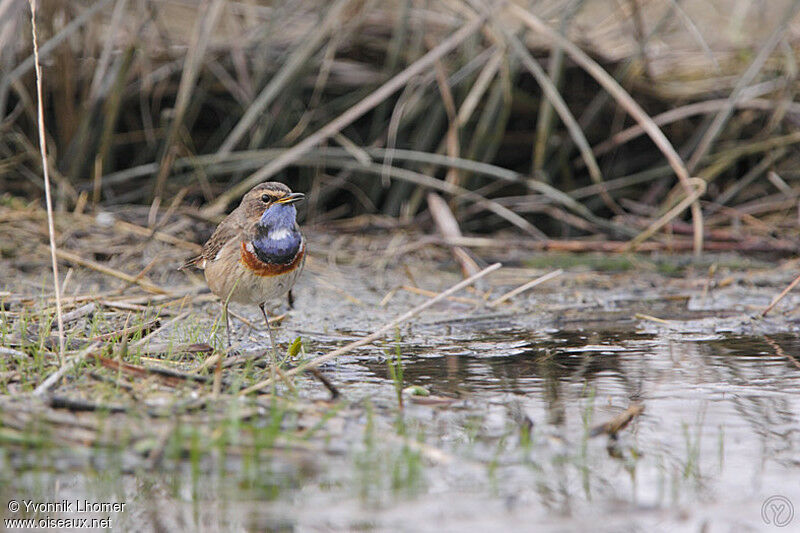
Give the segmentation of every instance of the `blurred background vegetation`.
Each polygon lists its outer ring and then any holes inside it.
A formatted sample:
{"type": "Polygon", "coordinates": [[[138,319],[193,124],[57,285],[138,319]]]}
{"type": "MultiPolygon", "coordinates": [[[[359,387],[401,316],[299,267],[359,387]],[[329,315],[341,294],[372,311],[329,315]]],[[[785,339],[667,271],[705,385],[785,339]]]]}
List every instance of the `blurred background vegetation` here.
{"type": "MultiPolygon", "coordinates": [[[[359,217],[361,227],[431,226],[427,192],[437,190],[447,199],[463,231],[482,234],[505,228],[535,238],[629,239],[687,197],[661,149],[638,126],[629,113],[566,48],[520,16],[520,7],[565,37],[612,76],[662,130],[693,175],[707,184],[700,203],[706,238],[734,243],[755,238],[767,250],[771,242],[798,243],[798,156],[800,104],[795,102],[800,2],[793,0],[556,0],[493,2],[450,0],[338,0],[333,2],[230,0],[50,0],[40,4],[37,21],[44,76],[46,132],[57,210],[155,202],[216,207],[199,213],[212,220],[237,199],[220,196],[322,129],[313,143],[267,173],[310,196],[303,213],[307,224],[332,225],[334,220],[359,217]],[[457,33],[460,41],[427,65],[426,55],[457,33]],[[365,101],[396,75],[398,86],[367,105],[365,101]],[[324,128],[342,116],[341,127],[324,128]]],[[[41,203],[43,186],[38,144],[29,3],[25,0],[0,0],[0,191],[41,203]]],[[[692,217],[686,208],[659,231],[690,235],[692,217]]]]}

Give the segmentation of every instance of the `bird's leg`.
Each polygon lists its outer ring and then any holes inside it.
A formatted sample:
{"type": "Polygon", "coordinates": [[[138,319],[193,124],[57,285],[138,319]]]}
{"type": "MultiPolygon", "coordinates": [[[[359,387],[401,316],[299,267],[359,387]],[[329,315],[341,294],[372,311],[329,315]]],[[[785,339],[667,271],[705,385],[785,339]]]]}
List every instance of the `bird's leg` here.
{"type": "Polygon", "coordinates": [[[268,314],[265,308],[265,304],[263,303],[259,305],[259,306],[265,321],[266,326],[268,331],[271,343],[274,356],[277,357],[277,348],[272,330],[272,329],[269,323],[268,314]]]}
{"type": "Polygon", "coordinates": [[[278,357],[278,353],[272,329],[269,323],[268,314],[265,308],[265,303],[261,303],[259,307],[263,315],[270,339],[272,347],[272,354],[271,377],[274,383],[277,365],[278,357]]]}
{"type": "MultiPolygon", "coordinates": [[[[223,355],[217,353],[217,362],[214,373],[214,377],[212,393],[215,398],[219,395],[221,387],[221,375],[223,355]]],[[[227,301],[222,302],[222,312],[225,318],[226,326],[226,337],[227,349],[225,353],[226,355],[230,353],[231,348],[230,335],[230,322],[227,301]]]]}
{"type": "Polygon", "coordinates": [[[227,352],[230,352],[231,348],[231,342],[230,338],[231,332],[230,319],[228,311],[228,305],[226,301],[223,305],[223,314],[225,318],[226,326],[226,334],[227,352]]]}
{"type": "Polygon", "coordinates": [[[294,299],[293,294],[291,288],[288,292],[287,297],[289,310],[294,308],[294,299]]]}

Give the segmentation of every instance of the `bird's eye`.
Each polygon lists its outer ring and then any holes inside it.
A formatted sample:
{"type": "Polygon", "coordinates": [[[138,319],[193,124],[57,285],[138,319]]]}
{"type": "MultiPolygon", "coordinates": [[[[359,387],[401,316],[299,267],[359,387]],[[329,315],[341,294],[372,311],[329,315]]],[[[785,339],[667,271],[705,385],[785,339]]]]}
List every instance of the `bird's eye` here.
{"type": "Polygon", "coordinates": [[[265,194],[261,196],[261,198],[262,202],[266,203],[270,203],[272,199],[269,195],[265,194]]]}

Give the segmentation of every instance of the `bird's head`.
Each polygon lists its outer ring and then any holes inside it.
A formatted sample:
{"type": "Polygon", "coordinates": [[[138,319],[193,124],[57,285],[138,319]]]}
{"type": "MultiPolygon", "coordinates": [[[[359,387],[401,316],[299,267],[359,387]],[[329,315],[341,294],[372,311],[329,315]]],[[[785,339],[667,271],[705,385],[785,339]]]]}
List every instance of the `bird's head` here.
{"type": "Polygon", "coordinates": [[[293,204],[304,199],[305,195],[301,193],[294,193],[284,184],[277,182],[266,182],[256,186],[247,193],[242,200],[242,204],[246,217],[262,230],[274,230],[282,228],[293,228],[296,222],[296,209],[293,204]]]}
{"type": "Polygon", "coordinates": [[[290,189],[281,183],[267,182],[256,186],[245,195],[242,202],[242,208],[248,221],[252,224],[248,233],[246,246],[264,263],[273,263],[286,264],[292,262],[302,245],[302,238],[296,220],[297,211],[294,204],[304,198],[303,193],[292,193],[290,189]]]}

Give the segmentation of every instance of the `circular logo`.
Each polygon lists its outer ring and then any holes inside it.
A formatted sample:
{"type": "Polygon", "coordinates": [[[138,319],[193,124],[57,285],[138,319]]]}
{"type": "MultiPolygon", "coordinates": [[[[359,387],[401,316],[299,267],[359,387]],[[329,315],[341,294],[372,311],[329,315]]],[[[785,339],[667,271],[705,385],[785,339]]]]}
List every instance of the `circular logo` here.
{"type": "Polygon", "coordinates": [[[19,503],[15,500],[10,500],[8,503],[8,510],[12,512],[13,513],[15,513],[19,511],[20,507],[19,503]]]}
{"type": "Polygon", "coordinates": [[[793,520],[794,514],[794,508],[792,503],[787,497],[779,495],[773,495],[765,500],[762,505],[761,512],[761,517],[765,524],[771,524],[778,527],[785,527],[793,520]]]}

